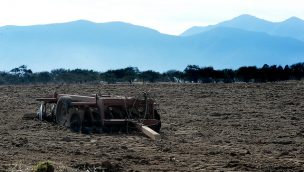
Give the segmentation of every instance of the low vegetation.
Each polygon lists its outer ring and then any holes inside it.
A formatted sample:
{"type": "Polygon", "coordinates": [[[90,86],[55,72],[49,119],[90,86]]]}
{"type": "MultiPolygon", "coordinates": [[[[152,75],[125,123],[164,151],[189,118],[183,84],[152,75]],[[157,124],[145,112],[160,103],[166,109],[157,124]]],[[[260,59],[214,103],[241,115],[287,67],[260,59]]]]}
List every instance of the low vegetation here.
{"type": "Polygon", "coordinates": [[[43,161],[45,162],[39,162],[35,167],[34,165],[33,172],[54,172],[54,167],[51,162],[47,161],[43,161]]]}
{"type": "Polygon", "coordinates": [[[31,84],[66,83],[119,83],[124,82],[128,83],[137,82],[180,82],[203,83],[222,82],[226,83],[235,82],[269,82],[291,80],[301,80],[304,76],[304,63],[298,63],[290,66],[286,65],[285,67],[274,65],[270,66],[266,64],[263,67],[259,68],[255,66],[245,66],[235,70],[231,69],[216,70],[212,67],[202,67],[195,65],[189,65],[183,70],[185,71],[172,70],[162,73],[150,70],[144,71],[140,71],[135,67],[129,67],[121,69],[111,70],[104,72],[99,72],[91,70],[76,69],[72,70],[62,69],[56,69],[49,72],[48,71],[35,73],[25,65],[13,69],[8,72],[0,72],[0,85],[11,84],[31,84]]]}

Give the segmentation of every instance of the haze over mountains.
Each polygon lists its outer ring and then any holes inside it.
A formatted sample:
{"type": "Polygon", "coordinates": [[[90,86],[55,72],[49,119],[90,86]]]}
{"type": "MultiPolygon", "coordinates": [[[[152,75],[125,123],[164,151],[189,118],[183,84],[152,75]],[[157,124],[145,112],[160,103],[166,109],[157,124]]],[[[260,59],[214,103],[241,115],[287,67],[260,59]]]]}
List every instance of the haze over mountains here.
{"type": "Polygon", "coordinates": [[[130,66],[135,66],[142,70],[150,69],[160,71],[165,71],[171,69],[177,69],[182,70],[189,64],[194,64],[202,66],[213,66],[218,69],[229,68],[236,68],[245,65],[254,65],[261,66],[266,63],[282,65],[295,63],[304,61],[304,21],[294,17],[282,22],[274,23],[263,20],[247,15],[242,15],[231,20],[211,26],[203,27],[194,27],[189,29],[179,36],[163,34],[153,29],[121,22],[95,23],[83,20],[65,23],[29,26],[8,26],[0,27],[0,70],[9,70],[20,65],[25,64],[35,71],[41,71],[59,68],[80,68],[91,69],[102,71],[130,66]]]}
{"type": "Polygon", "coordinates": [[[182,32],[181,36],[187,36],[196,34],[213,29],[219,27],[228,27],[246,30],[248,31],[263,32],[267,33],[271,35],[280,36],[284,36],[293,38],[298,39],[304,41],[304,21],[296,17],[292,17],[284,21],[280,22],[271,22],[248,15],[241,15],[231,20],[225,21],[215,25],[212,25],[204,27],[195,26],[187,30],[183,33],[182,32]]]}

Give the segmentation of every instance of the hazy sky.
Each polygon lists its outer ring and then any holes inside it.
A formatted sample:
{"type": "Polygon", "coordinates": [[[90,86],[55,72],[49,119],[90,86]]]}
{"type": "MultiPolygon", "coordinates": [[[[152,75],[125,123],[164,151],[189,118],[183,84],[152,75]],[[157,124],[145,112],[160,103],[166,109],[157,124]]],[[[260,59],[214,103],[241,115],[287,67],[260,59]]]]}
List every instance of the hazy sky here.
{"type": "Polygon", "coordinates": [[[194,25],[205,25],[214,24],[224,20],[230,19],[242,14],[249,14],[272,21],[281,21],[290,17],[295,16],[304,19],[304,0],[0,0],[0,26],[7,25],[27,25],[64,22],[81,19],[85,19],[96,22],[122,21],[154,28],[164,33],[177,34],[194,25]]]}

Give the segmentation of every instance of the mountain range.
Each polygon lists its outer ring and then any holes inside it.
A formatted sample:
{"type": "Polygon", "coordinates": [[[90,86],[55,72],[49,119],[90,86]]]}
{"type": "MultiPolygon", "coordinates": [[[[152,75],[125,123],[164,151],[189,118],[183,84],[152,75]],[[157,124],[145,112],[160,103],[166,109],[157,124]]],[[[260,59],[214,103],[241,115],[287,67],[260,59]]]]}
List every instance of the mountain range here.
{"type": "Polygon", "coordinates": [[[304,41],[304,21],[296,17],[292,17],[284,21],[280,22],[271,22],[248,15],[241,15],[231,20],[225,21],[215,25],[210,25],[205,27],[195,26],[187,30],[181,34],[181,36],[185,36],[194,35],[200,33],[219,27],[224,27],[235,28],[250,31],[259,32],[263,32],[271,35],[278,36],[282,36],[289,37],[297,39],[304,41]]]}
{"type": "Polygon", "coordinates": [[[180,35],[168,35],[149,28],[121,22],[96,23],[84,20],[75,21],[66,23],[26,26],[6,26],[0,27],[0,70],[9,70],[24,64],[35,71],[42,71],[60,68],[74,68],[93,69],[98,71],[102,71],[132,66],[139,67],[140,70],[146,70],[150,69],[158,71],[165,71],[171,69],[183,70],[187,65],[192,64],[203,66],[212,66],[218,69],[229,68],[235,68],[246,65],[253,65],[262,66],[264,63],[281,65],[290,64],[304,61],[304,21],[298,18],[293,17],[282,22],[271,22],[247,15],[242,15],[231,20],[220,23],[216,25],[201,27],[192,27],[180,35]]]}

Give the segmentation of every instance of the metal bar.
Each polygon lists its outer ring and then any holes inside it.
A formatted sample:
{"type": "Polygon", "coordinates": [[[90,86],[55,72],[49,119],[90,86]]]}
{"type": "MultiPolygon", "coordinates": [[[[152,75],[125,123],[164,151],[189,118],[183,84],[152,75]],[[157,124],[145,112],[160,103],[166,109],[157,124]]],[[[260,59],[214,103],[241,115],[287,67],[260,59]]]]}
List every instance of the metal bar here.
{"type": "Polygon", "coordinates": [[[42,101],[50,103],[57,102],[57,99],[55,98],[36,98],[36,101],[42,101]]]}
{"type": "Polygon", "coordinates": [[[103,101],[97,100],[96,102],[99,113],[101,120],[101,125],[104,126],[105,115],[104,112],[104,106],[102,102],[103,101]]]}
{"type": "Polygon", "coordinates": [[[87,102],[96,102],[96,98],[95,97],[85,96],[76,95],[62,94],[58,94],[58,99],[63,96],[67,96],[71,98],[72,100],[72,101],[87,102]]]}
{"type": "Polygon", "coordinates": [[[85,106],[96,107],[97,106],[96,102],[72,102],[71,105],[74,106],[85,106]]]}
{"type": "Polygon", "coordinates": [[[132,122],[130,120],[126,119],[105,119],[103,121],[105,126],[106,125],[123,125],[127,123],[125,122],[132,122]]]}

